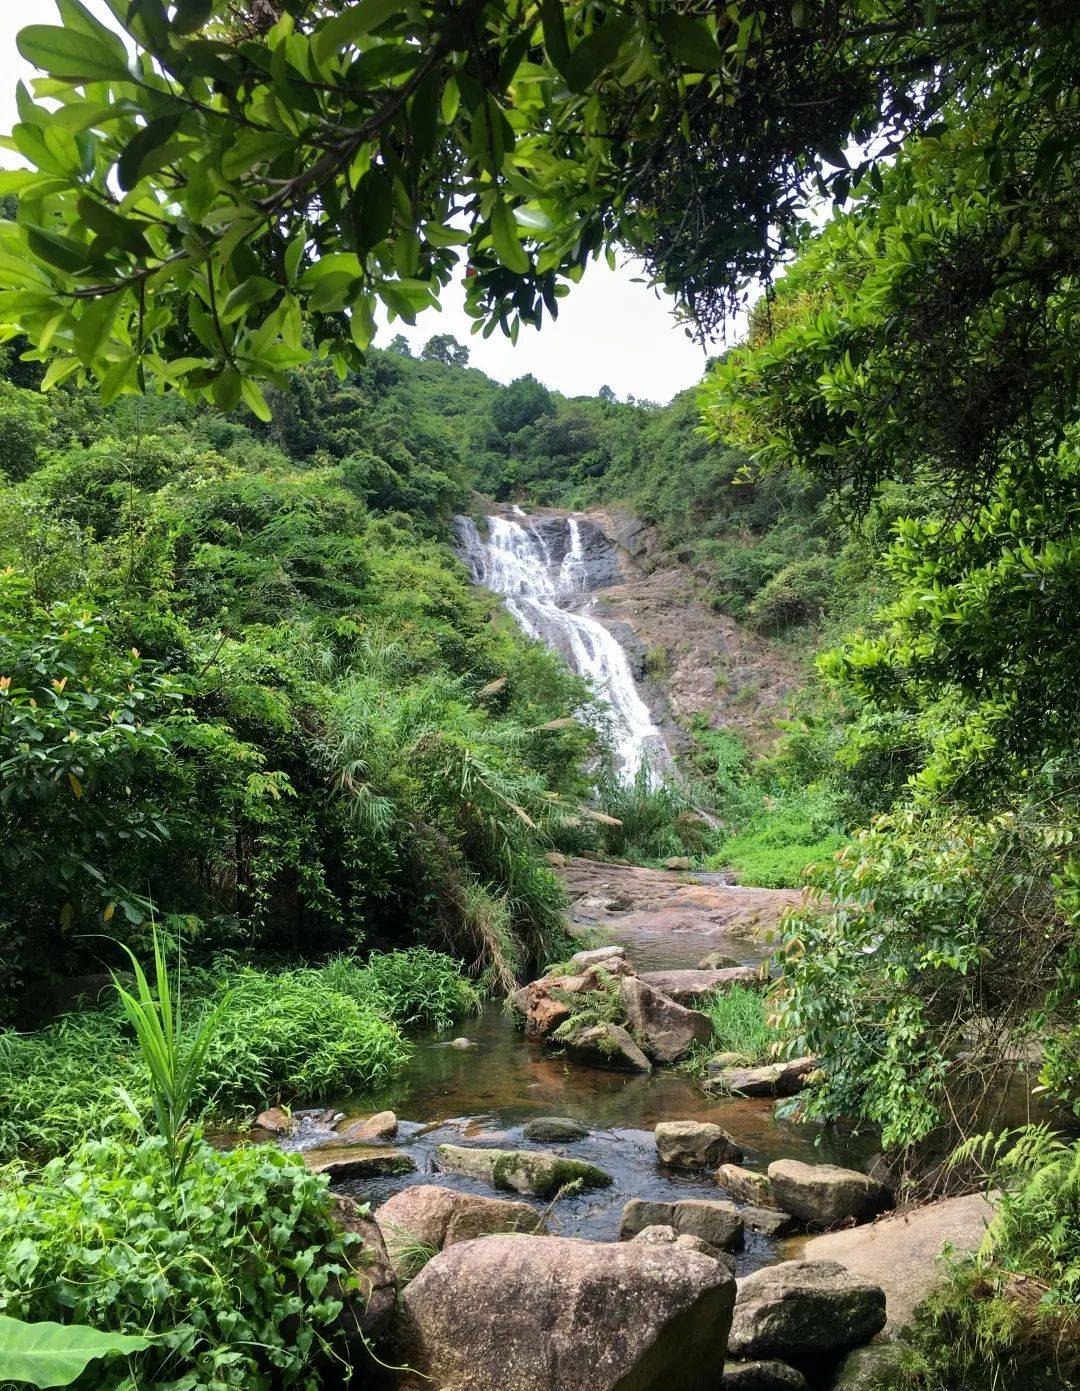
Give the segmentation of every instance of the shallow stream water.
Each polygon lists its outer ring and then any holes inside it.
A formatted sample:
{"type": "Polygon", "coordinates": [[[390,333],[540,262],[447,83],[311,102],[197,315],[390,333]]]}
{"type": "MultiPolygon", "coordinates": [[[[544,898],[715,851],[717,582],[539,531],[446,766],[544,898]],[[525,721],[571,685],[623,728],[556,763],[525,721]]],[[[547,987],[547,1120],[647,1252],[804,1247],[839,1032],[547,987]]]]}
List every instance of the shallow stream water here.
{"type": "MultiPolygon", "coordinates": [[[[560,1200],[549,1213],[549,1227],[554,1234],[615,1241],[623,1205],[634,1196],[668,1201],[686,1197],[727,1197],[710,1177],[666,1171],[657,1164],[653,1127],[662,1120],[693,1119],[721,1124],[745,1150],[747,1167],[763,1169],[774,1159],[786,1157],[864,1167],[874,1145],[826,1129],[776,1119],[770,1100],[744,1098],[711,1099],[688,1075],[672,1069],[658,1070],[649,1076],[574,1065],[537,1040],[525,1037],[509,1015],[492,1002],[478,1019],[460,1022],[456,1031],[476,1045],[466,1050],[449,1046],[450,1035],[421,1035],[407,1070],[383,1096],[341,1099],[337,1106],[351,1117],[390,1106],[400,1118],[399,1143],[419,1164],[416,1174],[344,1183],[340,1190],[375,1206],[403,1187],[430,1182],[488,1195],[492,1191],[480,1181],[435,1171],[434,1150],[442,1143],[550,1149],[597,1164],[613,1177],[613,1186],[560,1200]],[[590,1127],[589,1138],[568,1145],[533,1145],[522,1137],[524,1123],[539,1116],[568,1116],[590,1127]]],[[[662,935],[638,934],[627,943],[628,954],[639,969],[691,966],[708,950],[727,950],[747,963],[759,959],[760,951],[744,940],[684,931],[662,935]]],[[[746,1250],[737,1257],[739,1274],[781,1257],[779,1244],[748,1230],[746,1250]]]]}

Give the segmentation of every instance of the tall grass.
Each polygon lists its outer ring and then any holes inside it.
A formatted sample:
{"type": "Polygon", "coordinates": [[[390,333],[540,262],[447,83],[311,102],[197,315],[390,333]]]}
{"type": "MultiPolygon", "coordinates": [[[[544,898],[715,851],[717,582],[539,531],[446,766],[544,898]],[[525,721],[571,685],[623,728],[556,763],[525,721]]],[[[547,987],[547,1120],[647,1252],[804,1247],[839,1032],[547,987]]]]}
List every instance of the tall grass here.
{"type": "Polygon", "coordinates": [[[231,1002],[231,992],[225,991],[212,1008],[204,1012],[192,1028],[185,1030],[182,1017],[179,952],[177,958],[175,992],[171,985],[163,948],[156,927],[153,932],[155,983],[151,986],[140,963],[128,947],[123,947],[132,964],[136,990],[132,993],[113,975],[120,1006],[136,1037],[149,1081],[150,1098],[159,1135],[163,1139],[174,1183],[178,1180],[186,1165],[195,1136],[191,1123],[203,1091],[208,1055],[220,1023],[231,1002]]]}
{"type": "Polygon", "coordinates": [[[707,1002],[697,1007],[712,1020],[714,1032],[711,1048],[712,1052],[732,1052],[746,1055],[749,1060],[756,1062],[767,1058],[771,1048],[779,1039],[779,1034],[769,1025],[766,1003],[760,991],[736,985],[726,992],[716,994],[707,1002]]]}

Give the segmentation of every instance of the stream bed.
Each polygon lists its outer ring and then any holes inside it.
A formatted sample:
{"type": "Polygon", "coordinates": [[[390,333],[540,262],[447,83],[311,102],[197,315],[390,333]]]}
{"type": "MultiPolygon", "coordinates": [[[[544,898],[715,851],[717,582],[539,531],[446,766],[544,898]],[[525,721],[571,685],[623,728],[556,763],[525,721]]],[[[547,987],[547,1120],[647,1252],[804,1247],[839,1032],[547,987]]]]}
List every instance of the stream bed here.
{"type": "MultiPolygon", "coordinates": [[[[397,1146],[407,1150],[419,1167],[415,1174],[342,1183],[338,1190],[375,1207],[405,1186],[434,1183],[490,1196],[493,1191],[481,1181],[435,1171],[435,1147],[447,1143],[518,1149],[550,1149],[597,1164],[613,1177],[612,1186],[559,1200],[547,1215],[552,1234],[616,1241],[622,1207],[633,1197],[670,1201],[690,1197],[728,1197],[709,1176],[665,1170],[657,1164],[653,1127],[663,1120],[701,1120],[722,1125],[744,1149],[747,1168],[764,1169],[774,1158],[789,1157],[863,1168],[875,1147],[872,1138],[854,1139],[830,1129],[777,1119],[769,1099],[709,1097],[688,1074],[665,1068],[648,1075],[579,1066],[536,1039],[526,1037],[499,1003],[489,1002],[480,1017],[459,1022],[455,1032],[475,1045],[467,1049],[450,1047],[451,1034],[421,1034],[408,1067],[383,1095],[339,1099],[337,1108],[351,1117],[390,1107],[400,1117],[397,1146]],[[567,1145],[531,1144],[521,1132],[528,1120],[543,1116],[566,1116],[589,1127],[589,1138],[567,1145]]],[[[683,931],[666,935],[643,933],[626,940],[628,956],[640,970],[692,965],[705,951],[721,948],[750,964],[761,958],[760,948],[742,939],[683,931]]],[[[747,1230],[746,1250],[737,1257],[738,1274],[782,1258],[781,1243],[747,1230]]],[[[291,1142],[296,1148],[326,1140],[324,1134],[291,1142]]],[[[529,1198],[540,1212],[547,1204],[529,1198]]]]}

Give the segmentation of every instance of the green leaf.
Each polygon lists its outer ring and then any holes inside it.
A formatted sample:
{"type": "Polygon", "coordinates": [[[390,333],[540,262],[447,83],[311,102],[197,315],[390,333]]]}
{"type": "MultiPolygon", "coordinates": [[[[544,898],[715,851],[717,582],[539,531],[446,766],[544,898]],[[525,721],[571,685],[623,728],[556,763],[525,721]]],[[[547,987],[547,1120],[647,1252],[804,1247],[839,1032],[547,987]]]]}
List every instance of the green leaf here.
{"type": "Polygon", "coordinates": [[[55,26],[30,25],[17,35],[16,45],[20,54],[30,63],[55,77],[75,82],[125,80],[130,78],[126,58],[122,58],[111,45],[91,35],[55,26]]]}
{"type": "Polygon", "coordinates": [[[101,1331],[84,1325],[66,1325],[53,1322],[30,1323],[0,1315],[0,1378],[44,1388],[67,1386],[81,1375],[90,1362],[102,1357],[142,1351],[151,1345],[148,1338],[101,1331]]]}
{"type": "Polygon", "coordinates": [[[112,209],[87,196],[82,196],[78,202],[78,210],[83,222],[102,238],[107,245],[119,247],[137,257],[148,257],[151,253],[151,249],[138,225],[112,209]]]}
{"type": "Polygon", "coordinates": [[[359,182],[351,204],[354,225],[360,245],[365,250],[371,250],[386,237],[391,227],[393,215],[393,192],[391,182],[380,169],[372,169],[367,172],[359,182]]]}
{"type": "Polygon", "coordinates": [[[524,274],[529,270],[530,264],[529,259],[519,239],[516,223],[512,212],[507,204],[501,199],[496,202],[491,215],[491,238],[496,254],[501,262],[506,268],[519,274],[524,274]]]}
{"type": "Polygon", "coordinates": [[[173,31],[180,34],[192,33],[201,28],[210,18],[212,11],[212,0],[178,0],[171,24],[173,31]]]}
{"type": "Polygon", "coordinates": [[[241,382],[241,396],[244,402],[256,417],[265,422],[269,422],[272,418],[272,413],[260,387],[256,382],[248,378],[244,378],[241,382]]]}
{"type": "Polygon", "coordinates": [[[570,50],[565,24],[564,10],[562,0],[542,0],[541,7],[544,46],[548,56],[554,67],[566,77],[570,50]]]}
{"type": "Polygon", "coordinates": [[[683,66],[694,71],[712,71],[722,64],[722,54],[707,26],[700,20],[688,15],[667,13],[659,16],[657,21],[660,32],[672,54],[683,66]]]}
{"type": "Polygon", "coordinates": [[[67,272],[72,273],[85,269],[90,264],[91,254],[88,246],[74,238],[48,230],[28,225],[25,229],[29,246],[34,255],[40,259],[67,272]]]}
{"type": "Polygon", "coordinates": [[[313,48],[317,60],[322,61],[332,56],[351,44],[361,36],[372,32],[391,17],[401,12],[400,0],[360,0],[356,4],[327,22],[314,37],[313,48]]]}
{"type": "Polygon", "coordinates": [[[122,189],[129,191],[137,184],[142,166],[153,151],[166,144],[180,125],[180,114],[161,116],[151,121],[128,142],[120,156],[117,168],[118,179],[122,189]]]}
{"type": "Polygon", "coordinates": [[[632,31],[632,20],[620,17],[611,19],[600,25],[572,51],[567,61],[565,76],[570,87],[578,93],[587,89],[614,58],[632,31]]]}

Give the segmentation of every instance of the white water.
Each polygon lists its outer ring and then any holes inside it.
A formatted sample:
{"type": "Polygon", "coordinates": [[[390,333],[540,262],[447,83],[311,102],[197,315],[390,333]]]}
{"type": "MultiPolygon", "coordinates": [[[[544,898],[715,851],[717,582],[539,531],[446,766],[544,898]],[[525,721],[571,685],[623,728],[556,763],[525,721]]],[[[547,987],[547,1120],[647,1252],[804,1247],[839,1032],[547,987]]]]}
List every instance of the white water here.
{"type": "Polygon", "coordinates": [[[666,746],[635,684],[627,654],[614,636],[589,611],[594,601],[588,593],[588,567],[579,520],[567,517],[564,556],[557,565],[544,532],[559,523],[544,518],[543,528],[516,508],[520,521],[489,515],[486,541],[470,518],[458,518],[458,533],[475,581],[503,597],[507,609],[525,632],[563,654],[576,672],[588,679],[609,710],[609,736],[621,777],[631,781],[642,766],[655,767],[667,759],[666,746]]]}

